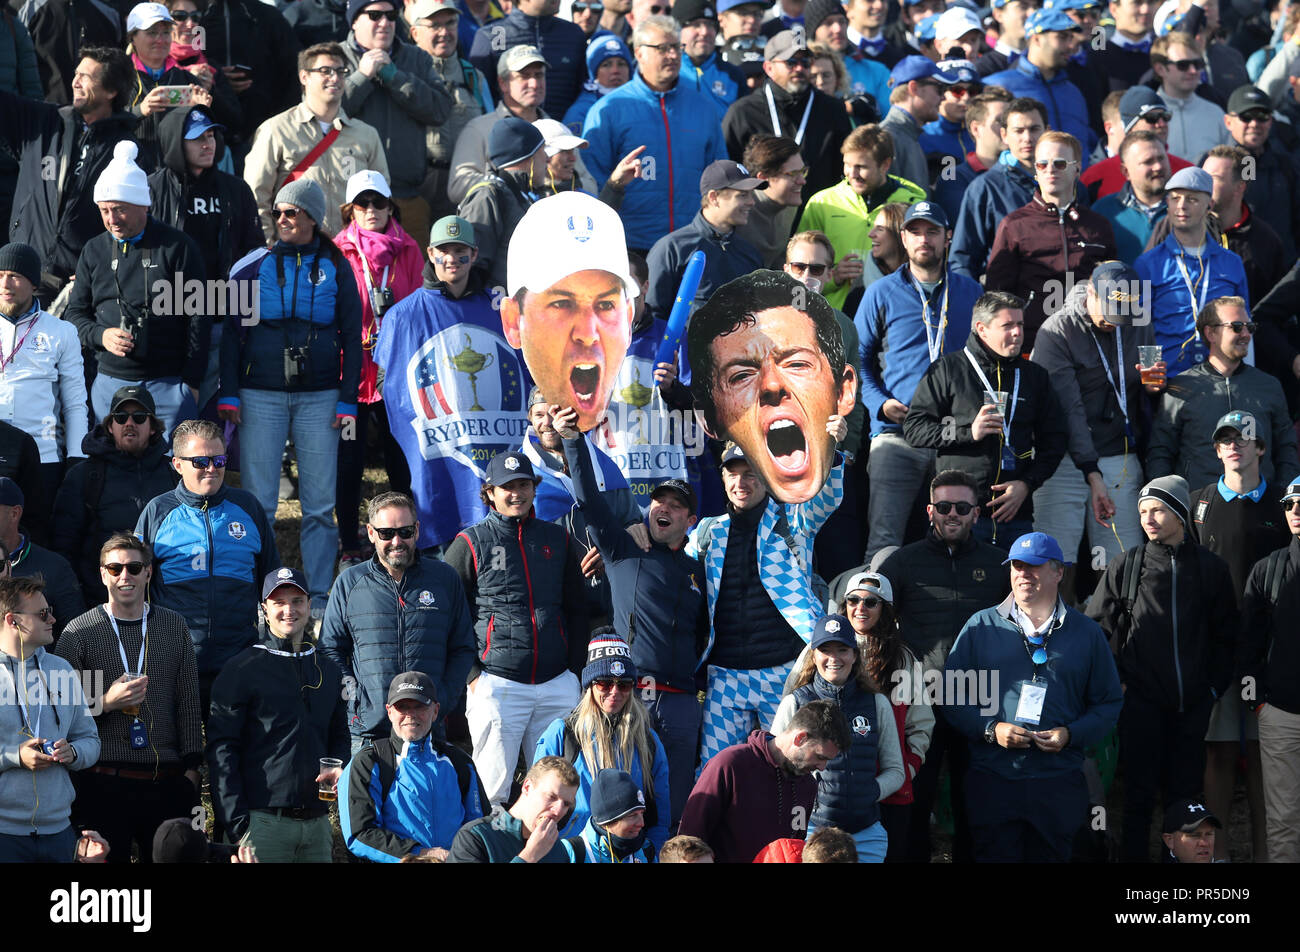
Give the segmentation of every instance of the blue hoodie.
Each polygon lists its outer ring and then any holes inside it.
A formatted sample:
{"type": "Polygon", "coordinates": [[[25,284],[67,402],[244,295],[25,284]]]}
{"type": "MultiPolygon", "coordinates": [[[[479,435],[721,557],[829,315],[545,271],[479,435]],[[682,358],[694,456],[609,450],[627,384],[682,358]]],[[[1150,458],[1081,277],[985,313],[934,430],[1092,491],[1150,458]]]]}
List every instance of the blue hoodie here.
{"type": "Polygon", "coordinates": [[[1204,345],[1196,346],[1196,316],[1207,302],[1225,296],[1240,296],[1249,303],[1248,287],[1242,260],[1237,254],[1221,246],[1208,235],[1199,264],[1196,257],[1185,253],[1172,232],[1165,240],[1137,258],[1134,267],[1143,282],[1149,282],[1151,315],[1156,341],[1162,348],[1170,378],[1205,359],[1204,345]],[[1208,287],[1201,282],[1202,266],[1208,275],[1208,287]],[[1194,299],[1188,281],[1197,289],[1194,299]]]}
{"type": "MultiPolygon", "coordinates": [[[[859,367],[862,383],[862,396],[871,424],[872,437],[886,431],[901,433],[901,425],[881,419],[881,410],[886,400],[891,398],[910,405],[917,386],[931,364],[924,324],[920,291],[911,276],[910,266],[905,263],[896,271],[873,283],[866,289],[854,320],[860,339],[859,367]],[[878,358],[883,356],[883,370],[877,372],[878,358]]],[[[939,354],[960,351],[970,334],[972,308],[984,290],[977,281],[947,270],[947,287],[942,283],[929,295],[930,333],[934,333],[942,320],[945,297],[947,301],[946,323],[939,354]]]]}
{"type": "Polygon", "coordinates": [[[952,271],[977,280],[984,272],[999,224],[1005,217],[1031,200],[1037,186],[1032,174],[1021,166],[1009,151],[1004,151],[997,164],[971,182],[966,190],[953,232],[949,261],[952,271]]]}
{"type": "Polygon", "coordinates": [[[659,238],[691,223],[700,206],[699,182],[704,169],[715,160],[727,158],[720,121],[703,121],[702,117],[716,118],[717,112],[712,97],[680,81],[668,92],[658,93],[647,85],[638,71],[628,83],[600,98],[588,113],[582,135],[590,144],[584,155],[585,163],[601,188],[619,161],[638,146],[647,146],[642,156],[642,175],[628,184],[620,212],[629,249],[650,249],[659,238]]]}
{"type": "Polygon", "coordinates": [[[1050,129],[1070,133],[1079,140],[1083,148],[1083,168],[1087,166],[1089,157],[1099,140],[1089,125],[1087,104],[1081,92],[1069,79],[1065,70],[1061,70],[1050,80],[1045,80],[1039,68],[1031,63],[1027,56],[1021,56],[1009,68],[986,77],[985,84],[1004,87],[1015,97],[1031,97],[1043,103],[1048,113],[1048,125],[1050,129]]]}

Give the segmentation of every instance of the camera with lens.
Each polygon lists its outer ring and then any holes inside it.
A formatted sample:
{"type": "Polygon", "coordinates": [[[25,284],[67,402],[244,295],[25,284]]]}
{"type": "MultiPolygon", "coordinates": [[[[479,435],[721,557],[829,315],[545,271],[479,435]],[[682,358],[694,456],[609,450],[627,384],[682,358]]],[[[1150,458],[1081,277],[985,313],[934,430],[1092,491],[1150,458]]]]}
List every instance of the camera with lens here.
{"type": "Polygon", "coordinates": [[[125,300],[119,300],[119,306],[120,318],[119,329],[131,335],[133,344],[131,354],[132,358],[139,360],[144,358],[147,353],[148,337],[148,314],[125,300]]]}
{"type": "Polygon", "coordinates": [[[299,385],[306,373],[307,357],[306,349],[302,347],[289,347],[284,349],[284,378],[286,387],[294,387],[299,385]]]}
{"type": "Polygon", "coordinates": [[[395,303],[392,287],[372,288],[368,291],[373,314],[376,320],[381,319],[387,310],[395,303]]]}

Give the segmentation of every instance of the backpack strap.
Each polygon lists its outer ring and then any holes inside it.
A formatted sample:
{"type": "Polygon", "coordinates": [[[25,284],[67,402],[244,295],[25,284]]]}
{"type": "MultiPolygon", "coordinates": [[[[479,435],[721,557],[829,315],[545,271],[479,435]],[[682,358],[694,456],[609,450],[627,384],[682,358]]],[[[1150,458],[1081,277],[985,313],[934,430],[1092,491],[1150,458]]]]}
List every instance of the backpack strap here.
{"type": "Polygon", "coordinates": [[[376,740],[372,744],[375,754],[375,761],[379,771],[380,793],[380,809],[381,809],[396,778],[396,759],[392,743],[387,740],[376,740]]]}
{"type": "Polygon", "coordinates": [[[584,864],[586,861],[586,845],[581,836],[566,838],[560,841],[569,857],[569,862],[577,864],[584,864]]]}
{"type": "Polygon", "coordinates": [[[563,720],[563,739],[562,758],[571,764],[575,764],[580,752],[578,741],[572,728],[571,715],[563,720]]]}
{"type": "Polygon", "coordinates": [[[1145,544],[1139,544],[1129,548],[1124,554],[1119,587],[1123,612],[1112,638],[1112,650],[1117,654],[1127,641],[1131,630],[1135,603],[1140,580],[1145,544]]]}

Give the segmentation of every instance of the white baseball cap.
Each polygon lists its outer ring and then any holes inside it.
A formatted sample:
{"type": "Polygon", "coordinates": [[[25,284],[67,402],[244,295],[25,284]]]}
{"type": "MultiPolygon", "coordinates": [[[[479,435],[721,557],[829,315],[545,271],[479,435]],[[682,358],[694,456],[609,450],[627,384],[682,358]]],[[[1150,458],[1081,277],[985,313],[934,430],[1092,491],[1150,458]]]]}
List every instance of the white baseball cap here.
{"type": "Polygon", "coordinates": [[[545,151],[548,157],[554,156],[559,152],[588,146],[588,141],[576,135],[560,121],[549,118],[541,118],[532,123],[543,134],[545,151]]]}
{"type": "Polygon", "coordinates": [[[146,2],[135,5],[128,13],[126,25],[127,34],[139,30],[145,30],[159,22],[174,22],[166,6],[156,2],[146,2]]]}
{"type": "Polygon", "coordinates": [[[962,7],[953,6],[947,9],[941,14],[935,24],[935,31],[936,41],[947,39],[957,40],[972,31],[982,31],[983,27],[976,15],[969,10],[962,7]]]}
{"type": "Polygon", "coordinates": [[[351,176],[346,184],[345,197],[345,203],[352,203],[357,196],[366,191],[374,191],[383,196],[388,198],[392,197],[391,189],[387,181],[381,173],[373,170],[364,170],[351,176]]]}
{"type": "Polygon", "coordinates": [[[514,230],[507,253],[507,293],[512,296],[522,289],[541,291],[578,271],[599,270],[613,274],[621,279],[629,297],[637,297],[639,287],[629,268],[624,229],[617,212],[591,195],[581,192],[564,192],[541,199],[529,208],[514,230]]]}

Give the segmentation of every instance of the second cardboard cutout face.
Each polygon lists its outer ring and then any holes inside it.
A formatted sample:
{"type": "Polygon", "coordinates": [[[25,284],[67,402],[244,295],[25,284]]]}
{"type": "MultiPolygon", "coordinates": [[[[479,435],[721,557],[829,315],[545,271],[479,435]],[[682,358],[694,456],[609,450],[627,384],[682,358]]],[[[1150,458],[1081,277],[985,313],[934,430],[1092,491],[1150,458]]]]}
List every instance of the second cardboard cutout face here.
{"type": "Polygon", "coordinates": [[[844,351],[842,335],[833,310],[822,297],[781,272],[757,271],[724,285],[693,315],[687,338],[697,416],[713,437],[735,441],[774,497],[785,504],[810,501],[823,487],[835,462],[835,438],[827,431],[831,416],[848,416],[856,396],[856,373],[844,351]]]}

